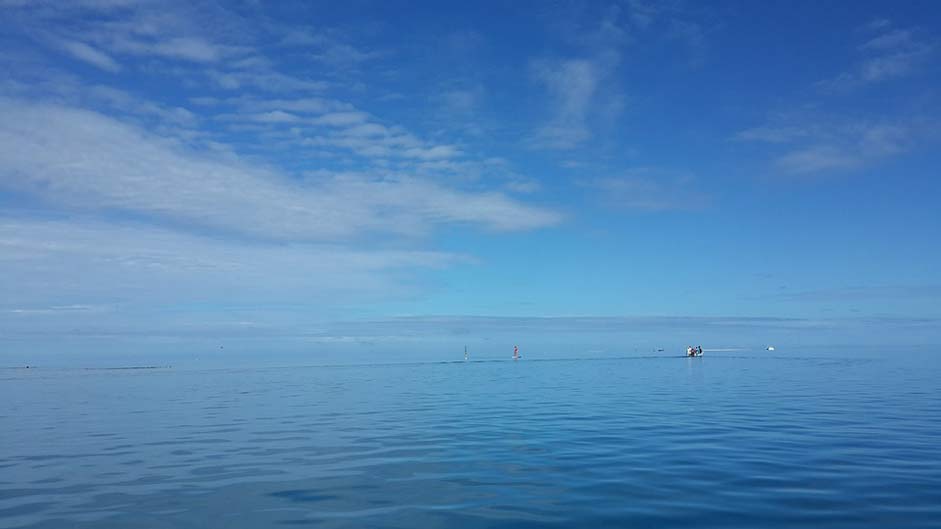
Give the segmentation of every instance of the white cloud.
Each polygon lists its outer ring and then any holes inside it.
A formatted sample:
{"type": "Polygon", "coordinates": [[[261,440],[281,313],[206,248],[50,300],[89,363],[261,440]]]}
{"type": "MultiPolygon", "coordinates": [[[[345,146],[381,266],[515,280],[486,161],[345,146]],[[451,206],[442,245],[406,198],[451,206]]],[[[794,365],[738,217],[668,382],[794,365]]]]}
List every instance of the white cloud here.
{"type": "Polygon", "coordinates": [[[912,32],[909,30],[904,30],[896,29],[873,38],[860,46],[860,50],[880,50],[895,49],[901,47],[907,47],[912,44],[912,32]]]}
{"type": "Polygon", "coordinates": [[[517,334],[534,332],[547,333],[617,333],[655,330],[659,331],[689,328],[703,329],[711,327],[730,328],[785,329],[804,330],[825,325],[829,322],[799,318],[765,317],[697,316],[556,316],[552,317],[536,316],[421,315],[358,321],[336,322],[333,326],[337,334],[359,336],[376,334],[380,336],[410,334],[422,335],[433,334],[458,334],[501,335],[508,332],[517,334]]]}
{"type": "Polygon", "coordinates": [[[822,171],[857,168],[862,165],[863,161],[861,157],[840,148],[823,145],[800,148],[777,158],[775,162],[779,167],[788,172],[795,173],[813,173],[822,171]]]}
{"type": "Polygon", "coordinates": [[[879,122],[836,120],[810,116],[792,117],[779,122],[752,128],[739,132],[735,138],[739,140],[771,144],[787,152],[775,155],[773,164],[786,173],[805,174],[855,169],[872,164],[880,160],[907,151],[917,139],[916,126],[910,119],[891,122],[879,122]]]}
{"type": "Polygon", "coordinates": [[[410,288],[406,280],[414,271],[447,267],[468,261],[463,255],[419,250],[378,249],[361,250],[333,244],[265,244],[196,236],[153,227],[82,220],[52,221],[0,218],[0,275],[17,279],[0,283],[0,311],[17,317],[62,315],[73,319],[81,313],[101,313],[109,304],[134,303],[146,306],[211,299],[216,301],[250,299],[260,304],[281,302],[332,303],[334,308],[345,295],[368,299],[401,294],[410,288]]]}
{"type": "MultiPolygon", "coordinates": [[[[595,15],[587,23],[569,12],[559,24],[564,35],[578,51],[572,56],[554,57],[533,61],[529,67],[535,81],[544,87],[549,97],[548,106],[550,118],[536,132],[530,143],[537,147],[566,150],[580,146],[595,136],[598,130],[613,125],[624,109],[625,98],[618,73],[624,48],[629,42],[629,23],[623,19],[636,12],[642,19],[647,11],[643,5],[632,6],[627,15],[619,4],[602,9],[599,17],[596,10],[587,10],[595,15]]],[[[651,16],[658,10],[652,9],[651,16]]]]}
{"type": "Polygon", "coordinates": [[[874,57],[867,59],[860,64],[858,76],[849,80],[854,79],[867,82],[872,82],[904,76],[912,72],[923,54],[923,50],[918,51],[899,53],[874,57]]]}
{"type": "Polygon", "coordinates": [[[584,180],[581,184],[598,192],[603,202],[612,208],[642,211],[699,210],[710,205],[712,201],[710,196],[697,188],[695,178],[690,174],[654,168],[635,168],[613,177],[603,177],[584,180]]]}
{"type": "MultiPolygon", "coordinates": [[[[758,343],[763,348],[770,340],[791,342],[795,334],[824,339],[828,336],[864,336],[869,332],[910,333],[917,333],[916,341],[928,337],[937,338],[938,318],[898,318],[886,317],[818,318],[717,316],[518,316],[469,315],[450,314],[446,315],[417,315],[334,322],[325,324],[322,335],[352,339],[374,338],[387,344],[396,339],[428,340],[444,336],[451,344],[456,336],[465,341],[492,340],[498,336],[503,343],[512,344],[524,335],[532,350],[535,345],[540,351],[550,351],[569,340],[582,346],[602,335],[609,344],[612,336],[619,336],[620,342],[653,343],[663,345],[677,354],[682,354],[684,336],[694,336],[705,343],[724,344],[732,332],[736,340],[733,344],[746,350],[757,350],[758,343]]],[[[485,342],[477,350],[491,355],[493,346],[485,342]]],[[[625,353],[621,347],[609,352],[619,354],[625,353]]],[[[717,347],[706,350],[716,353],[723,350],[717,347]]]]}
{"type": "Polygon", "coordinates": [[[209,70],[205,74],[221,88],[234,91],[250,87],[269,92],[307,92],[311,91],[318,92],[325,90],[329,85],[325,82],[320,80],[304,79],[273,71],[231,71],[209,70]]]}
{"type": "Polygon", "coordinates": [[[141,48],[152,54],[171,58],[175,58],[197,62],[214,62],[220,59],[222,55],[222,51],[219,47],[199,38],[191,37],[176,37],[160,42],[155,43],[149,47],[141,48]]]}
{"type": "Polygon", "coordinates": [[[434,145],[436,146],[424,148],[414,148],[406,149],[403,153],[404,156],[412,158],[416,158],[424,160],[433,160],[451,158],[460,154],[460,151],[455,147],[451,145],[434,145]]]}
{"type": "Polygon", "coordinates": [[[125,114],[154,117],[164,123],[181,126],[193,126],[200,120],[194,113],[183,107],[171,107],[162,105],[146,100],[142,100],[126,92],[112,87],[101,85],[93,85],[77,91],[82,95],[86,96],[88,100],[97,105],[102,104],[107,106],[110,110],[125,114]]]}
{"type": "MultiPolygon", "coordinates": [[[[783,173],[811,174],[857,170],[913,149],[927,137],[936,135],[937,127],[923,112],[909,112],[905,114],[887,114],[885,110],[893,105],[869,105],[866,110],[867,117],[825,111],[826,106],[817,102],[795,111],[780,114],[766,124],[741,131],[734,136],[737,140],[769,144],[777,151],[771,155],[773,165],[783,173]]],[[[918,29],[895,29],[889,20],[877,19],[857,29],[856,37],[866,39],[856,47],[860,56],[850,69],[830,79],[815,84],[830,96],[875,83],[914,74],[934,50],[936,41],[918,29]]]]}
{"type": "Polygon", "coordinates": [[[237,18],[225,10],[208,5],[198,7],[183,3],[121,2],[85,2],[36,2],[22,9],[28,13],[27,24],[35,34],[56,36],[51,41],[62,40],[69,42],[69,52],[82,59],[101,65],[108,64],[108,54],[145,56],[198,63],[215,63],[227,57],[241,55],[247,49],[219,41],[231,35],[239,35],[237,18]]]}
{"type": "Polygon", "coordinates": [[[893,29],[888,21],[877,21],[879,24],[866,26],[868,30],[879,31],[878,35],[870,38],[857,47],[861,56],[849,70],[841,73],[833,78],[818,82],[817,86],[828,91],[844,91],[866,84],[885,81],[910,75],[916,73],[919,67],[929,58],[936,48],[936,42],[910,29],[893,29]]]}
{"type": "Polygon", "coordinates": [[[379,51],[366,50],[348,42],[350,36],[336,30],[324,29],[317,33],[293,28],[285,28],[279,33],[283,35],[279,43],[282,46],[293,48],[307,48],[310,52],[309,56],[314,60],[339,69],[355,67],[361,63],[381,57],[383,53],[379,51]]]}
{"type": "Polygon", "coordinates": [[[5,6],[14,7],[32,7],[79,8],[100,11],[109,11],[118,8],[122,8],[131,7],[142,3],[142,0],[72,0],[66,7],[56,0],[6,0],[5,6]]]}
{"type": "Polygon", "coordinates": [[[867,124],[856,128],[859,138],[858,142],[859,150],[868,156],[877,157],[891,156],[905,151],[913,141],[913,126],[900,124],[867,124]]]}
{"type": "Polygon", "coordinates": [[[293,112],[303,113],[322,114],[330,112],[355,110],[351,104],[329,99],[313,97],[300,97],[293,99],[279,99],[275,98],[267,99],[247,99],[234,101],[236,105],[245,109],[279,110],[293,112]]]}
{"type": "Polygon", "coordinates": [[[674,39],[684,44],[690,55],[690,61],[695,65],[703,64],[706,48],[706,37],[702,26],[698,23],[686,20],[673,19],[670,22],[668,33],[669,38],[674,39]]]}
{"type": "Polygon", "coordinates": [[[863,31],[876,31],[884,29],[891,26],[892,22],[890,20],[882,18],[878,18],[871,21],[856,29],[863,31]]]}
{"type": "Polygon", "coordinates": [[[149,129],[159,135],[172,135],[182,138],[187,136],[192,139],[201,134],[196,129],[202,118],[185,107],[162,104],[156,100],[144,99],[133,93],[107,85],[83,83],[76,77],[54,69],[44,70],[35,77],[26,76],[27,82],[12,82],[6,85],[0,84],[0,97],[19,97],[27,100],[46,99],[76,107],[88,107],[149,129]]]}
{"type": "Polygon", "coordinates": [[[82,42],[76,41],[62,41],[61,44],[62,49],[72,56],[103,70],[114,73],[120,71],[121,67],[116,61],[106,54],[82,42]]]}
{"type": "MultiPolygon", "coordinates": [[[[343,238],[371,232],[421,234],[442,223],[469,223],[497,230],[522,230],[551,225],[559,221],[558,214],[510,199],[500,193],[465,191],[410,177],[323,178],[316,181],[298,182],[275,170],[242,162],[236,158],[218,159],[93,112],[52,105],[41,105],[12,100],[0,100],[0,111],[6,118],[0,125],[0,186],[36,196],[49,204],[82,211],[129,211],[160,221],[180,222],[267,239],[286,240],[314,240],[343,238]]],[[[402,148],[403,156],[433,160],[455,154],[449,146],[402,148]]]]}
{"type": "Polygon", "coordinates": [[[317,35],[312,32],[295,28],[283,28],[280,32],[282,36],[278,44],[287,47],[304,47],[318,45],[324,42],[325,38],[323,35],[317,35]]]}
{"type": "Polygon", "coordinates": [[[505,188],[512,192],[519,193],[533,193],[539,191],[542,187],[539,182],[534,179],[521,177],[519,178],[511,178],[505,185],[504,183],[505,188]]]}
{"type": "Polygon", "coordinates": [[[647,29],[661,14],[660,10],[655,4],[638,0],[628,0],[629,10],[629,16],[633,24],[640,29],[647,29]]]}
{"type": "Polygon", "coordinates": [[[771,143],[788,143],[800,138],[806,137],[809,133],[806,129],[796,126],[769,126],[765,125],[744,130],[735,135],[737,139],[745,141],[761,141],[771,143]]]}
{"type": "Polygon", "coordinates": [[[237,53],[239,49],[213,43],[200,36],[175,36],[170,32],[176,29],[170,27],[157,29],[148,35],[141,35],[139,27],[134,31],[121,32],[108,30],[107,26],[90,35],[102,45],[117,53],[142,56],[149,56],[200,63],[213,63],[232,53],[237,53]]]}
{"type": "Polygon", "coordinates": [[[382,54],[378,52],[364,51],[346,43],[335,42],[329,44],[322,50],[312,55],[315,60],[321,61],[337,67],[352,66],[362,62],[374,59],[380,57],[382,54]]]}
{"type": "Polygon", "coordinates": [[[883,302],[891,300],[902,300],[906,301],[922,299],[935,300],[941,298],[941,284],[904,284],[902,285],[875,285],[840,287],[803,291],[778,293],[770,297],[781,299],[799,301],[813,300],[818,301],[849,301],[872,300],[883,302]]]}
{"type": "Polygon", "coordinates": [[[441,105],[449,115],[468,115],[477,109],[483,96],[484,90],[482,86],[476,86],[470,89],[457,89],[447,90],[441,93],[438,97],[441,105]]]}
{"type": "Polygon", "coordinates": [[[533,68],[538,80],[545,85],[551,96],[555,115],[551,123],[541,129],[538,134],[540,140],[550,147],[557,148],[570,148],[590,138],[591,134],[588,128],[587,117],[602,74],[597,65],[588,59],[539,62],[533,68]]]}
{"type": "Polygon", "coordinates": [[[290,113],[279,110],[274,110],[272,111],[264,112],[242,116],[239,117],[247,120],[265,123],[295,123],[299,121],[298,117],[290,113]]]}
{"type": "Polygon", "coordinates": [[[369,121],[371,115],[359,111],[349,111],[328,113],[308,120],[305,124],[329,127],[328,131],[317,131],[312,135],[307,135],[306,129],[299,127],[296,131],[304,137],[300,141],[303,146],[347,149],[360,156],[372,159],[395,158],[403,158],[428,161],[433,160],[443,160],[458,157],[463,153],[457,146],[446,144],[435,144],[423,141],[399,127],[390,127],[369,121]]]}
{"type": "Polygon", "coordinates": [[[318,124],[340,127],[360,124],[364,123],[369,119],[369,115],[363,112],[352,111],[346,112],[335,112],[322,115],[316,118],[314,122],[318,124]]]}
{"type": "Polygon", "coordinates": [[[388,127],[375,123],[364,123],[355,125],[344,130],[343,134],[348,137],[365,138],[380,137],[389,135],[391,132],[388,127]]]}
{"type": "MultiPolygon", "coordinates": [[[[98,312],[106,309],[105,308],[91,305],[74,304],[70,305],[43,307],[16,308],[6,309],[6,312],[13,314],[34,315],[48,315],[71,314],[79,312],[98,312]]],[[[0,241],[0,245],[4,244],[0,241]]]]}

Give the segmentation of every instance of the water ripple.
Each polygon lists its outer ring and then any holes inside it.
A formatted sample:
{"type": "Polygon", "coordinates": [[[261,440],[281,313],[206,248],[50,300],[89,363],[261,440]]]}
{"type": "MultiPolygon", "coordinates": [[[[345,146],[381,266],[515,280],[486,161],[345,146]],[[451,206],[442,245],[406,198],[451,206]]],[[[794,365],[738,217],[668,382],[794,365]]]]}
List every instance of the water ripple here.
{"type": "Polygon", "coordinates": [[[234,528],[291,525],[326,527],[781,527],[936,527],[941,517],[941,459],[936,456],[941,412],[937,365],[908,364],[888,359],[799,357],[781,358],[740,355],[695,359],[654,357],[572,361],[483,362],[269,369],[4,372],[0,396],[9,405],[0,417],[0,528],[107,527],[202,527],[208,523],[234,528]]]}

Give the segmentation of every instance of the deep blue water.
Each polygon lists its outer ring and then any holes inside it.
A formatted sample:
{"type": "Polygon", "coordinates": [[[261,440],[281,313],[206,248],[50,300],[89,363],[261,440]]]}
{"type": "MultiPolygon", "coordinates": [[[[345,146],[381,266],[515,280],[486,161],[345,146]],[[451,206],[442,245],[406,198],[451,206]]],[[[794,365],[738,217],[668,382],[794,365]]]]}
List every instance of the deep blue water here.
{"type": "Polygon", "coordinates": [[[869,359],[793,352],[772,357],[762,353],[697,358],[649,357],[596,360],[494,361],[389,365],[219,369],[174,368],[146,370],[0,369],[0,527],[232,527],[547,527],[938,528],[941,524],[941,369],[938,362],[887,353],[869,359]]]}

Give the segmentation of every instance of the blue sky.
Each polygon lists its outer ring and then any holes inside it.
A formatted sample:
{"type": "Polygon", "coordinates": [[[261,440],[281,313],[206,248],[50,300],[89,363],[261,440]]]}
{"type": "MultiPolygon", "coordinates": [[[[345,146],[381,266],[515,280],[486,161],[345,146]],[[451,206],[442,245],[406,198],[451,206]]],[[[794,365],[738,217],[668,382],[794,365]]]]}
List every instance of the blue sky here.
{"type": "Polygon", "coordinates": [[[0,213],[0,354],[17,361],[35,352],[82,355],[97,351],[197,351],[224,341],[230,348],[311,351],[385,347],[391,350],[438,349],[468,342],[495,349],[517,340],[547,350],[561,343],[610,350],[707,340],[716,346],[751,346],[764,343],[930,343],[941,339],[940,250],[941,8],[933,3],[547,2],[522,3],[265,2],[34,1],[0,0],[0,213]]]}

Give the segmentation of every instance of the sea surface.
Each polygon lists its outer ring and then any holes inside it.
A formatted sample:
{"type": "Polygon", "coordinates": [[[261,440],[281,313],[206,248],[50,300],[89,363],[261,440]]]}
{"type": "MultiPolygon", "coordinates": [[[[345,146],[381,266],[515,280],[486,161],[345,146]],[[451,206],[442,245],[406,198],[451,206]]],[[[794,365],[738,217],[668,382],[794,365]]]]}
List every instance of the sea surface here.
{"type": "Polygon", "coordinates": [[[872,356],[807,352],[714,354],[695,359],[669,355],[597,359],[502,359],[432,363],[223,368],[91,369],[0,369],[0,528],[376,527],[425,528],[631,527],[636,528],[941,528],[941,363],[926,354],[916,358],[887,351],[872,356]]]}

